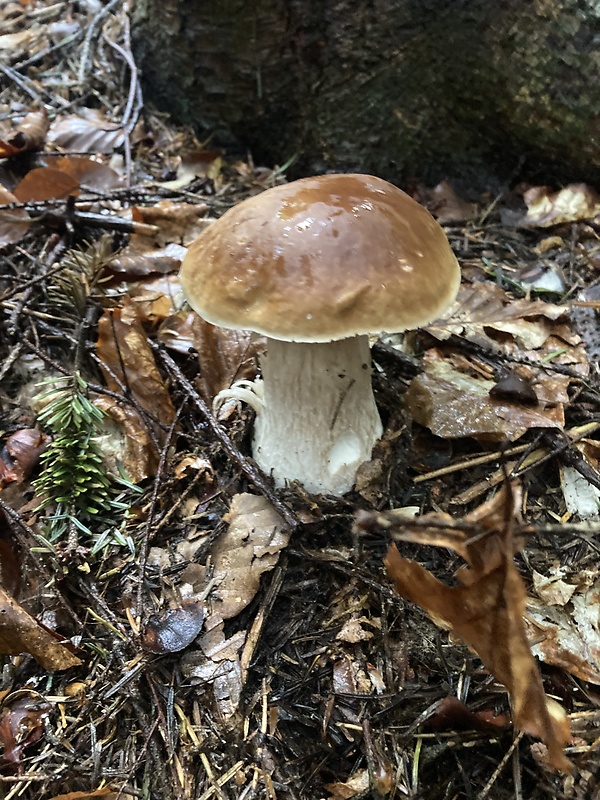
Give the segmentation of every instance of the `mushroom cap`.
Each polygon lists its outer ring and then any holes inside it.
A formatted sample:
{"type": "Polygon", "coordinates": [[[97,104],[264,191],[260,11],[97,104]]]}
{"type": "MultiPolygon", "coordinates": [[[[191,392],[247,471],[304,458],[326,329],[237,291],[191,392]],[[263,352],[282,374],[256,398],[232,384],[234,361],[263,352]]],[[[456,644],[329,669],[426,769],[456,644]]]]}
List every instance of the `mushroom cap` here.
{"type": "Polygon", "coordinates": [[[192,308],[207,321],[225,328],[248,329],[283,341],[326,342],[361,334],[402,331],[423,326],[440,316],[455,298],[460,282],[460,269],[443,230],[427,210],[398,188],[379,178],[361,174],[332,174],[306,178],[267,190],[236,205],[208,227],[190,246],[181,266],[181,285],[192,308]]]}

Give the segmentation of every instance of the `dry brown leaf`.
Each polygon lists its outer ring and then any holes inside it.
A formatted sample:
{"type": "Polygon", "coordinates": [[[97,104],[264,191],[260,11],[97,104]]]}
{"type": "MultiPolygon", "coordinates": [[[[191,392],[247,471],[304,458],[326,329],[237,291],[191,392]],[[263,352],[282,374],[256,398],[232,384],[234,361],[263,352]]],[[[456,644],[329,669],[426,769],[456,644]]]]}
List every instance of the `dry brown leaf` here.
{"type": "Polygon", "coordinates": [[[340,782],[330,783],[325,785],[326,790],[330,793],[331,800],[347,800],[358,795],[365,796],[365,793],[369,791],[370,781],[368,769],[364,769],[357,772],[345,782],[340,782]]]}
{"type": "Polygon", "coordinates": [[[509,728],[510,720],[506,714],[495,715],[491,710],[472,711],[461,701],[456,696],[447,696],[437,703],[433,712],[427,719],[424,725],[425,729],[438,731],[445,730],[472,730],[489,733],[500,728],[509,728]]]}
{"type": "MultiPolygon", "coordinates": [[[[175,417],[175,411],[167,387],[156,365],[153,353],[138,315],[136,307],[129,299],[125,298],[122,308],[105,311],[98,324],[97,352],[102,370],[108,387],[115,391],[126,385],[135,400],[152,417],[156,417],[162,424],[169,425],[175,417]]],[[[164,432],[156,426],[155,431],[161,441],[164,437],[164,432]]]]}
{"type": "Polygon", "coordinates": [[[450,183],[446,181],[442,181],[432,189],[426,191],[425,194],[426,205],[429,210],[438,220],[442,224],[446,223],[473,220],[477,215],[477,206],[466,201],[458,195],[450,183]]]}
{"type": "Polygon", "coordinates": [[[149,434],[139,413],[132,406],[119,403],[113,398],[103,395],[95,398],[94,402],[105,414],[98,440],[103,456],[109,463],[109,468],[114,475],[119,473],[118,464],[122,465],[132,483],[138,483],[155,474],[158,463],[158,455],[149,434]]]}
{"type": "Polygon", "coordinates": [[[104,153],[111,154],[123,145],[125,140],[124,132],[120,126],[107,120],[102,111],[96,109],[82,108],[78,114],[59,117],[51,124],[48,136],[48,141],[63,149],[86,153],[104,153]]]}
{"type": "Polygon", "coordinates": [[[543,661],[566,670],[582,680],[600,684],[600,619],[598,610],[600,606],[600,582],[595,571],[584,572],[572,577],[569,584],[562,580],[562,570],[556,569],[547,577],[534,572],[534,587],[535,595],[528,600],[526,621],[530,638],[536,643],[531,647],[534,654],[543,661]]]}
{"type": "Polygon", "coordinates": [[[181,287],[178,274],[169,274],[165,275],[157,275],[132,283],[127,284],[128,295],[137,308],[139,317],[142,322],[157,325],[163,322],[176,313],[177,309],[181,308],[185,301],[181,287]]]}
{"type": "Polygon", "coordinates": [[[20,124],[19,123],[13,133],[4,140],[0,140],[0,158],[5,158],[12,157],[28,151],[42,149],[49,126],[48,118],[45,111],[36,111],[27,114],[20,124]]]}
{"type": "Polygon", "coordinates": [[[188,600],[175,607],[167,609],[160,614],[150,618],[142,636],[142,643],[145,649],[160,654],[178,652],[184,649],[192,643],[201,632],[206,614],[204,604],[195,600],[188,600]]]}
{"type": "Polygon", "coordinates": [[[213,150],[196,150],[194,151],[188,151],[181,154],[176,176],[173,180],[161,182],[161,186],[174,190],[178,190],[188,185],[197,178],[208,178],[218,185],[222,167],[222,155],[221,151],[213,150]]]}
{"type": "Polygon", "coordinates": [[[19,202],[15,196],[0,184],[0,248],[10,244],[18,243],[25,235],[29,229],[31,224],[31,220],[27,212],[23,209],[4,209],[1,206],[19,202]]]}
{"type": "Polygon", "coordinates": [[[93,800],[102,797],[108,800],[133,800],[131,795],[117,791],[108,787],[105,787],[94,790],[86,791],[76,791],[54,796],[48,800],[93,800]]]}
{"type": "Polygon", "coordinates": [[[7,695],[2,701],[0,713],[0,743],[2,747],[2,753],[0,757],[0,763],[16,765],[20,763],[24,749],[35,742],[40,740],[43,732],[43,721],[50,711],[51,707],[42,695],[30,690],[18,690],[7,695]]]}
{"type": "Polygon", "coordinates": [[[135,221],[157,226],[159,230],[154,242],[161,247],[173,242],[186,246],[190,244],[213,220],[206,217],[208,206],[204,203],[195,204],[175,202],[168,200],[162,200],[153,206],[143,207],[133,207],[132,214],[135,221]]]}
{"type": "Polygon", "coordinates": [[[528,210],[520,224],[525,227],[539,227],[543,228],[564,223],[574,222],[593,218],[600,213],[600,197],[595,190],[583,183],[569,185],[554,193],[548,186],[532,187],[526,191],[523,197],[528,210]]]}
{"type": "MultiPolygon", "coordinates": [[[[413,379],[405,396],[406,407],[415,421],[431,430],[435,435],[448,439],[464,437],[473,437],[485,441],[515,440],[532,428],[562,428],[564,424],[564,408],[556,396],[551,398],[553,405],[533,407],[490,396],[490,391],[495,387],[495,381],[474,377],[455,368],[450,359],[434,348],[425,353],[424,371],[413,379]]],[[[535,389],[541,401],[549,392],[539,392],[537,383],[535,389]]],[[[566,388],[568,380],[563,380],[566,388]]]]}
{"type": "MultiPolygon", "coordinates": [[[[479,529],[480,535],[470,536],[465,531],[462,543],[456,545],[456,531],[446,544],[461,553],[468,563],[457,572],[458,586],[450,588],[417,563],[401,556],[395,545],[391,545],[385,560],[387,570],[399,594],[424,608],[435,621],[451,629],[475,651],[492,674],[505,685],[509,693],[516,727],[542,740],[547,745],[550,761],[555,769],[569,770],[571,766],[563,751],[564,746],[570,741],[569,725],[563,709],[545,696],[540,675],[528,643],[523,618],[527,598],[525,588],[513,559],[514,545],[512,529],[520,504],[520,492],[506,484],[497,495],[465,518],[465,527],[479,529]]],[[[403,526],[405,534],[413,531],[408,520],[403,526]]],[[[415,527],[418,537],[423,537],[423,527],[415,527]]],[[[424,517],[419,522],[426,523],[429,517],[424,517]]],[[[440,530],[435,528],[439,543],[440,530]]]]}
{"type": "Polygon", "coordinates": [[[72,177],[81,188],[96,191],[109,191],[122,185],[121,179],[113,169],[100,161],[90,158],[78,156],[66,156],[62,157],[47,157],[48,166],[61,171],[72,177]]]}
{"type": "Polygon", "coordinates": [[[215,581],[215,590],[211,596],[212,610],[206,626],[211,627],[217,622],[236,616],[254,597],[259,588],[260,578],[263,572],[273,569],[279,558],[279,552],[288,544],[290,533],[284,522],[265,497],[243,493],[233,496],[229,512],[223,518],[228,524],[227,530],[216,540],[211,549],[212,576],[215,581]]]}
{"type": "MultiPolygon", "coordinates": [[[[461,286],[455,302],[448,312],[444,320],[427,327],[428,331],[439,340],[447,340],[452,334],[462,336],[489,349],[510,353],[516,347],[530,351],[543,351],[541,356],[545,357],[551,352],[546,345],[549,339],[560,339],[563,347],[568,344],[573,348],[580,344],[581,339],[568,325],[569,308],[539,300],[513,299],[499,285],[489,282],[461,286]]],[[[564,363],[558,359],[555,363],[564,363]]]]}
{"type": "Polygon", "coordinates": [[[58,199],[65,199],[72,195],[77,195],[79,188],[79,184],[77,180],[63,171],[50,167],[42,167],[34,169],[27,173],[14,190],[14,195],[20,203],[35,202],[58,199]]]}
{"type": "Polygon", "coordinates": [[[227,640],[222,622],[201,636],[197,641],[199,649],[184,655],[182,659],[182,671],[186,677],[202,684],[211,684],[216,704],[223,718],[228,719],[234,714],[238,707],[243,687],[243,674],[240,659],[240,654],[246,639],[246,631],[239,631],[227,640]]]}
{"type": "Polygon", "coordinates": [[[0,587],[0,652],[9,655],[16,655],[27,652],[47,670],[64,670],[82,663],[61,640],[61,637],[45,628],[0,587]]]}

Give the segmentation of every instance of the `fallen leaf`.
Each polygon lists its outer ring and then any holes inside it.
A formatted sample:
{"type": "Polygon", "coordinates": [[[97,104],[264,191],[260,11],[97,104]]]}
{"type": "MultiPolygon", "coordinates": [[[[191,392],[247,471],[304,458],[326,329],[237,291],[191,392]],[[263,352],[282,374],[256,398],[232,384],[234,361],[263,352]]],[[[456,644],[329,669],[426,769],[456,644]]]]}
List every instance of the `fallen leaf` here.
{"type": "Polygon", "coordinates": [[[78,193],[79,185],[78,181],[63,171],[50,167],[43,167],[30,170],[14,189],[14,194],[18,201],[22,203],[59,199],[65,199],[78,193]]]}
{"type": "Polygon", "coordinates": [[[240,654],[246,640],[246,631],[239,631],[229,638],[225,638],[223,622],[220,622],[197,640],[198,650],[185,654],[182,659],[182,672],[187,678],[204,685],[212,685],[213,695],[220,714],[225,719],[229,719],[238,708],[243,687],[243,678],[240,654]]]}
{"type": "MultiPolygon", "coordinates": [[[[557,402],[557,396],[553,397],[554,405],[536,407],[512,402],[491,395],[495,381],[478,378],[456,369],[449,358],[435,348],[426,352],[423,362],[424,371],[413,379],[405,396],[406,407],[415,421],[428,428],[434,435],[447,439],[472,437],[485,441],[515,440],[532,428],[562,428],[564,424],[564,412],[562,404],[557,402]]],[[[539,400],[544,396],[540,391],[539,400]]]]}
{"type": "Polygon", "coordinates": [[[111,154],[124,145],[125,137],[124,131],[118,124],[110,122],[99,109],[84,108],[77,114],[57,117],[51,125],[48,135],[48,141],[63,149],[84,153],[102,153],[111,154]]]}
{"type": "Polygon", "coordinates": [[[28,114],[25,117],[17,126],[14,131],[4,140],[0,140],[0,158],[6,158],[15,156],[28,151],[37,150],[42,149],[49,126],[47,114],[45,111],[36,111],[28,114]]]}
{"type": "Polygon", "coordinates": [[[547,577],[534,573],[534,585],[535,595],[528,599],[526,622],[529,636],[533,642],[532,651],[540,660],[566,670],[580,679],[600,685],[600,619],[598,611],[600,604],[600,581],[593,570],[571,578],[573,583],[563,582],[561,570],[547,577]]]}
{"type": "MultiPolygon", "coordinates": [[[[134,399],[152,418],[156,418],[166,425],[170,424],[176,415],[167,387],[156,365],[153,353],[134,304],[126,297],[121,308],[105,311],[98,323],[97,353],[107,386],[114,391],[120,390],[122,385],[127,387],[134,399]]],[[[154,425],[155,434],[161,442],[166,434],[162,429],[154,425]]]]}
{"type": "Polygon", "coordinates": [[[7,209],[1,207],[7,205],[19,202],[15,196],[0,184],[0,247],[17,243],[25,236],[31,225],[31,219],[25,209],[7,209]]]}
{"type": "Polygon", "coordinates": [[[132,483],[139,483],[148,477],[154,475],[158,464],[158,455],[144,422],[137,410],[130,405],[122,404],[115,399],[105,395],[99,395],[93,401],[105,414],[97,440],[104,458],[108,460],[110,469],[113,474],[119,474],[119,464],[123,468],[132,483]]]}
{"type": "Polygon", "coordinates": [[[178,274],[167,274],[165,275],[157,275],[127,284],[128,294],[132,302],[136,305],[141,322],[157,326],[172,316],[181,308],[185,301],[181,287],[178,274]]]}
{"type": "Polygon", "coordinates": [[[442,181],[433,188],[425,192],[425,196],[426,206],[432,214],[441,224],[453,222],[467,221],[476,218],[477,214],[477,206],[466,201],[458,195],[450,183],[446,181],[442,181]]]}
{"type": "Polygon", "coordinates": [[[4,588],[11,596],[17,597],[20,591],[22,575],[21,574],[21,560],[6,517],[4,511],[0,510],[0,586],[4,588]]]}
{"type": "Polygon", "coordinates": [[[207,627],[235,616],[254,598],[259,587],[261,574],[274,568],[278,561],[280,551],[287,546],[290,535],[288,527],[265,497],[243,493],[233,496],[229,512],[222,518],[229,524],[227,530],[217,538],[210,550],[212,571],[215,588],[211,596],[212,611],[207,621],[207,627]]]}
{"type": "Polygon", "coordinates": [[[62,157],[47,157],[48,166],[61,171],[72,177],[82,189],[97,191],[109,191],[120,186],[122,181],[115,171],[106,164],[95,159],[78,156],[66,156],[62,157]]]}
{"type": "Polygon", "coordinates": [[[347,800],[358,795],[365,796],[365,793],[369,791],[370,781],[368,769],[364,769],[357,772],[345,782],[338,782],[330,783],[325,785],[326,790],[330,793],[331,800],[347,800]]]}
{"type": "Polygon", "coordinates": [[[554,193],[548,186],[532,187],[525,192],[523,198],[527,206],[527,212],[520,224],[524,227],[538,227],[545,228],[560,224],[590,219],[600,214],[600,197],[595,190],[583,183],[569,185],[554,193]]]}
{"type": "Polygon", "coordinates": [[[112,789],[108,786],[94,790],[86,791],[76,791],[54,796],[48,800],[93,800],[96,798],[103,797],[107,800],[133,800],[132,796],[126,793],[112,789]]]}
{"type": "Polygon", "coordinates": [[[217,184],[222,168],[222,162],[221,151],[197,150],[195,151],[188,151],[181,154],[176,176],[173,180],[161,182],[160,186],[175,190],[180,190],[198,178],[208,178],[217,184]]]}
{"type": "Polygon", "coordinates": [[[61,637],[43,626],[0,587],[0,653],[8,655],[17,655],[23,653],[29,653],[41,666],[50,671],[67,669],[82,663],[61,640],[61,637]]]}
{"type": "Polygon", "coordinates": [[[40,740],[43,732],[43,720],[51,710],[51,706],[43,696],[31,690],[18,690],[7,695],[1,703],[0,718],[0,740],[3,750],[0,759],[0,763],[19,765],[25,748],[40,740]]]}
{"type": "Polygon", "coordinates": [[[16,431],[8,436],[0,453],[0,488],[10,482],[21,482],[28,477],[37,464],[40,456],[46,446],[48,439],[46,435],[36,428],[24,428],[16,431]]]}
{"type": "Polygon", "coordinates": [[[449,696],[436,703],[432,713],[423,725],[426,730],[444,731],[449,730],[457,731],[470,730],[490,733],[495,730],[509,728],[510,720],[506,714],[495,715],[491,710],[472,711],[464,703],[454,696],[449,696]]]}
{"type": "MultiPolygon", "coordinates": [[[[401,556],[395,544],[391,544],[384,562],[399,594],[424,608],[437,623],[451,629],[475,651],[489,671],[506,686],[509,693],[516,727],[542,740],[547,745],[551,764],[555,769],[569,770],[571,766],[563,751],[564,746],[570,741],[569,725],[564,710],[544,694],[541,678],[529,646],[523,619],[527,599],[525,587],[513,560],[515,545],[512,529],[520,509],[521,494],[516,484],[505,484],[496,496],[464,518],[465,530],[455,529],[445,544],[457,551],[468,564],[457,571],[458,586],[450,588],[417,563],[401,556]],[[477,530],[476,536],[467,532],[477,530]]],[[[409,521],[403,523],[402,537],[413,534],[423,542],[426,532],[423,527],[431,516],[435,523],[439,522],[439,515],[428,515],[421,519],[418,527],[409,521]]],[[[437,544],[441,544],[442,532],[435,526],[434,535],[437,544]]]]}
{"type": "Polygon", "coordinates": [[[582,340],[568,325],[570,309],[565,306],[544,302],[540,300],[514,299],[495,283],[483,282],[461,286],[456,300],[447,313],[445,319],[428,326],[426,330],[437,339],[445,341],[452,335],[463,336],[469,340],[495,351],[511,353],[517,348],[533,351],[544,350],[542,357],[547,356],[549,352],[545,346],[549,339],[561,339],[563,343],[575,348],[582,340]]]}

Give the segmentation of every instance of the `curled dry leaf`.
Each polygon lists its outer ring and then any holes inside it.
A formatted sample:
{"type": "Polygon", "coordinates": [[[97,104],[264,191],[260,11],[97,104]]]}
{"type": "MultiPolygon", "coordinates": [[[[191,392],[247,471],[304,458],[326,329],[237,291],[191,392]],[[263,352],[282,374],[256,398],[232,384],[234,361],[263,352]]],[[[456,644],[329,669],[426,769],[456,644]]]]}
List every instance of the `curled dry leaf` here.
{"type": "Polygon", "coordinates": [[[140,321],[154,326],[162,323],[176,313],[177,309],[181,308],[185,301],[181,287],[178,274],[156,275],[127,285],[128,295],[137,308],[140,321]]]}
{"type": "Polygon", "coordinates": [[[158,455],[143,420],[135,408],[129,405],[121,404],[111,397],[102,395],[95,398],[94,402],[105,414],[97,440],[103,456],[109,463],[110,471],[114,474],[118,474],[118,463],[122,466],[132,483],[138,483],[155,474],[158,461],[158,455]]]}
{"type": "Polygon", "coordinates": [[[125,139],[124,133],[120,126],[107,120],[102,111],[96,109],[82,108],[78,114],[59,117],[51,124],[47,140],[62,149],[86,153],[104,153],[111,154],[117,149],[123,146],[125,139]]]}
{"type": "Polygon", "coordinates": [[[486,349],[511,355],[526,355],[529,360],[540,362],[552,358],[553,363],[570,366],[583,377],[587,375],[589,367],[580,338],[572,329],[569,323],[569,311],[566,307],[537,300],[513,299],[496,284],[485,282],[461,287],[457,299],[444,320],[427,327],[427,331],[439,340],[445,341],[452,335],[461,336],[486,349]]]}
{"type": "Polygon", "coordinates": [[[20,203],[39,202],[49,200],[65,199],[78,193],[79,184],[76,179],[61,170],[50,167],[43,167],[34,169],[27,173],[14,190],[14,195],[20,203]]]}
{"type": "Polygon", "coordinates": [[[29,476],[36,465],[47,443],[48,437],[39,430],[34,428],[24,428],[16,431],[8,436],[0,454],[0,487],[14,481],[21,482],[29,476]]]}
{"type": "Polygon", "coordinates": [[[10,135],[4,140],[0,140],[0,158],[10,158],[25,152],[42,149],[49,126],[48,118],[45,111],[36,111],[28,114],[10,135]]]}
{"type": "Polygon", "coordinates": [[[133,233],[128,244],[112,261],[110,267],[112,271],[129,279],[157,273],[165,273],[177,271],[186,252],[186,246],[211,222],[204,218],[208,207],[204,204],[174,203],[166,200],[150,207],[133,207],[132,212],[133,221],[148,226],[148,233],[133,233]]]}
{"type": "Polygon", "coordinates": [[[161,182],[161,186],[174,190],[178,190],[188,185],[197,178],[207,178],[213,181],[217,185],[220,177],[222,165],[222,155],[221,151],[213,150],[196,150],[194,151],[186,151],[181,154],[176,176],[173,180],[161,182]]]}
{"type": "Polygon", "coordinates": [[[446,223],[473,220],[477,215],[477,206],[466,201],[458,195],[450,183],[446,181],[442,181],[432,189],[425,191],[425,198],[427,207],[430,211],[438,220],[442,224],[446,223]]]}
{"type": "Polygon", "coordinates": [[[10,244],[18,243],[25,236],[31,225],[31,219],[25,209],[9,209],[1,207],[11,204],[19,202],[16,196],[0,185],[0,248],[10,244]]]}
{"type": "MultiPolygon", "coordinates": [[[[121,309],[106,310],[98,324],[97,354],[100,360],[100,365],[108,387],[117,392],[123,387],[127,387],[134,399],[152,418],[156,418],[165,425],[169,425],[175,417],[175,411],[166,385],[156,365],[153,353],[140,320],[136,306],[126,297],[121,309]]],[[[164,437],[164,430],[154,425],[155,435],[162,441],[164,437]]]]}
{"type": "Polygon", "coordinates": [[[98,789],[87,791],[75,791],[53,796],[50,800],[94,800],[97,798],[105,798],[105,800],[133,800],[132,796],[119,790],[115,790],[107,786],[98,789]]]}
{"type": "Polygon", "coordinates": [[[548,186],[532,187],[525,192],[523,198],[527,206],[527,212],[520,224],[524,227],[539,227],[543,228],[564,223],[574,222],[593,218],[600,213],[600,197],[595,190],[583,183],[569,185],[554,193],[548,186]]]}
{"type": "Polygon", "coordinates": [[[0,744],[2,744],[2,754],[0,758],[0,763],[19,765],[25,748],[40,740],[43,732],[43,720],[51,710],[51,706],[42,695],[30,690],[18,690],[7,695],[1,704],[0,717],[0,744]]]}
{"type": "Polygon", "coordinates": [[[44,627],[0,587],[0,653],[11,655],[16,655],[27,652],[47,670],[62,670],[78,665],[82,662],[71,651],[68,646],[61,641],[61,637],[44,627]]]}
{"type": "MultiPolygon", "coordinates": [[[[555,769],[569,770],[571,766],[562,749],[570,740],[569,726],[564,710],[545,696],[540,675],[529,646],[523,619],[527,599],[525,587],[513,560],[515,545],[512,530],[520,506],[521,494],[516,484],[506,484],[496,496],[465,517],[465,531],[455,528],[447,538],[446,545],[459,553],[468,564],[457,571],[458,586],[450,588],[417,563],[401,556],[395,545],[391,545],[385,560],[387,570],[399,594],[424,608],[435,621],[451,629],[466,642],[495,677],[506,686],[510,695],[515,727],[539,738],[547,745],[550,761],[555,769]]],[[[439,527],[439,515],[426,515],[416,527],[409,521],[403,522],[400,538],[425,542],[427,535],[426,525],[430,517],[434,525],[433,539],[438,546],[443,543],[443,531],[439,527]]],[[[386,520],[386,513],[375,517],[386,520]]]]}

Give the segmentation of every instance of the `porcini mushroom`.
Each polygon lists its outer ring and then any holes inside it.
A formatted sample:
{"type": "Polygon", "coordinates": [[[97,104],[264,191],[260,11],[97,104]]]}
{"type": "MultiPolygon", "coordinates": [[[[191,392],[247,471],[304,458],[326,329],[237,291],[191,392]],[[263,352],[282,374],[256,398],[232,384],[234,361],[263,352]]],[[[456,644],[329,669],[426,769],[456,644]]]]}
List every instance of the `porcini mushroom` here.
{"type": "Polygon", "coordinates": [[[181,284],[190,305],[203,319],[222,327],[251,330],[268,337],[267,354],[261,360],[262,386],[253,403],[257,411],[253,444],[254,459],[279,487],[297,480],[310,492],[340,495],[352,489],[358,467],[368,459],[383,430],[371,388],[369,334],[403,331],[425,325],[440,316],[455,298],[460,280],[460,270],[444,232],[428,211],[399,189],[379,178],[360,174],[341,174],[307,178],[273,188],[239,203],[206,229],[191,245],[181,267],[181,284]]]}

